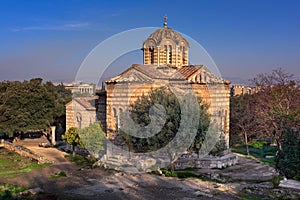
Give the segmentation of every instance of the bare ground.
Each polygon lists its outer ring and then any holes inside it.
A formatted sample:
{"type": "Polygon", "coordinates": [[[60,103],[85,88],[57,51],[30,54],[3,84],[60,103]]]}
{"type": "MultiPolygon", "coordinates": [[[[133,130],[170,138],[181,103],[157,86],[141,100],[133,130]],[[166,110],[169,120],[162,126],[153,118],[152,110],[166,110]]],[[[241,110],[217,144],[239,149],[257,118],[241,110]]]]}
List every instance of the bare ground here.
{"type": "MultiPolygon", "coordinates": [[[[55,194],[55,196],[66,196],[72,199],[76,198],[83,199],[172,199],[184,199],[188,200],[197,199],[240,199],[237,194],[241,189],[242,186],[247,184],[243,182],[219,183],[212,181],[205,181],[194,178],[181,179],[170,177],[166,177],[150,174],[131,174],[105,170],[100,168],[92,169],[83,169],[65,159],[65,153],[53,148],[46,148],[38,147],[38,140],[22,141],[19,143],[33,150],[56,163],[48,167],[33,170],[26,174],[14,178],[6,179],[0,179],[0,182],[10,183],[31,188],[41,188],[45,193],[55,194]],[[65,177],[50,178],[50,176],[62,171],[66,172],[67,176],[65,177]]],[[[233,173],[229,169],[223,173],[233,173]]],[[[240,168],[236,167],[235,168],[242,173],[240,168]]],[[[266,168],[262,164],[261,169],[266,168]]],[[[260,176],[256,172],[254,176],[260,176]]]]}

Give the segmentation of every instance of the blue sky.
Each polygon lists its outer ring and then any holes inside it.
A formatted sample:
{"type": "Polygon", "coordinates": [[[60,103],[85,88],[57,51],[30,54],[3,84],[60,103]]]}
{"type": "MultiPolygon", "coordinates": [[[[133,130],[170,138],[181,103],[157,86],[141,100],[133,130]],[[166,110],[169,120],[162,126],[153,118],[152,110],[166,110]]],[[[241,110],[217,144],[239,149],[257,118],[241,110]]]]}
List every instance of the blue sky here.
{"type": "MultiPolygon", "coordinates": [[[[56,82],[69,82],[73,80],[78,69],[84,59],[93,48],[102,41],[111,36],[120,32],[135,28],[146,27],[162,27],[163,15],[168,14],[168,26],[191,37],[202,45],[211,56],[217,65],[223,77],[239,78],[246,80],[260,73],[270,72],[274,68],[280,67],[300,78],[300,11],[300,1],[294,0],[191,0],[182,1],[174,0],[130,1],[112,0],[108,1],[94,0],[31,0],[26,1],[20,0],[0,0],[0,80],[22,80],[37,77],[56,82]]],[[[141,56],[131,56],[127,59],[122,58],[117,64],[129,67],[129,63],[138,63],[142,62],[141,56]]],[[[111,68],[112,72],[119,73],[118,69],[111,68]]]]}

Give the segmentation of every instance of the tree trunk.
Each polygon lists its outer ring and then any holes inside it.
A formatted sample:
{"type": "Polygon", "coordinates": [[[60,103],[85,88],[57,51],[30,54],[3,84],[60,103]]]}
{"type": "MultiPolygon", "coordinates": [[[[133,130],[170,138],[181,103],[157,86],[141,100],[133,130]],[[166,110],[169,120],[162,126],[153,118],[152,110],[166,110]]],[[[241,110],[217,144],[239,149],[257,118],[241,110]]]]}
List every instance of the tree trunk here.
{"type": "Polygon", "coordinates": [[[282,145],[280,141],[278,140],[280,139],[276,139],[277,146],[278,150],[277,149],[276,156],[281,150],[282,152],[282,145]]]}
{"type": "Polygon", "coordinates": [[[76,154],[75,151],[75,147],[76,146],[72,145],[72,155],[74,158],[76,154]]]}
{"type": "Polygon", "coordinates": [[[248,156],[250,155],[249,150],[248,141],[247,134],[245,131],[244,133],[245,144],[246,148],[246,152],[248,156]]]}

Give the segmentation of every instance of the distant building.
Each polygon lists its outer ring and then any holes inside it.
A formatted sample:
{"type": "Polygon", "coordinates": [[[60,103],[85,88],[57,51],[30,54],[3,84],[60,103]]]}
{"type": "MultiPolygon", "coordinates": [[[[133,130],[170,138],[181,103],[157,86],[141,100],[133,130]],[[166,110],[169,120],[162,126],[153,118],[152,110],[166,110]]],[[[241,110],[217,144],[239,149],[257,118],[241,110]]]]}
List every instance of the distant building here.
{"type": "Polygon", "coordinates": [[[249,94],[253,94],[257,92],[257,89],[254,87],[247,87],[243,85],[233,85],[232,87],[231,85],[230,91],[231,97],[240,95],[249,94]]]}
{"type": "Polygon", "coordinates": [[[72,94],[76,96],[94,96],[95,94],[95,84],[80,83],[78,84],[71,83],[69,84],[64,84],[64,87],[67,89],[71,90],[72,94]]]}

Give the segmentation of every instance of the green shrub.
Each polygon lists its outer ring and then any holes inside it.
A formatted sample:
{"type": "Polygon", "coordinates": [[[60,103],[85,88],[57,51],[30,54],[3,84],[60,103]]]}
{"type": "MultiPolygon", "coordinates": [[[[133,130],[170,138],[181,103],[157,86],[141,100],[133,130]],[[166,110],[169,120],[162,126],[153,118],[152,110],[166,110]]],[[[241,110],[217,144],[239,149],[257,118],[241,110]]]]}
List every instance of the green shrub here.
{"type": "Polygon", "coordinates": [[[84,167],[91,168],[93,164],[97,161],[94,157],[90,156],[91,157],[85,156],[83,156],[76,154],[74,156],[66,155],[65,157],[72,162],[73,162],[82,167],[84,167]]]}
{"type": "Polygon", "coordinates": [[[248,146],[254,148],[261,149],[267,145],[267,142],[263,141],[257,141],[255,142],[250,142],[249,141],[248,146]]]}
{"type": "Polygon", "coordinates": [[[277,175],[276,175],[272,177],[271,181],[273,184],[274,188],[278,188],[281,180],[282,180],[282,177],[277,175]]]}
{"type": "Polygon", "coordinates": [[[167,177],[177,177],[177,175],[175,171],[166,169],[163,169],[161,170],[163,174],[167,177]]]}
{"type": "Polygon", "coordinates": [[[49,178],[52,179],[62,177],[67,177],[67,175],[64,171],[60,171],[60,172],[53,175],[50,175],[49,178]]]}
{"type": "Polygon", "coordinates": [[[300,130],[296,131],[292,129],[286,129],[282,135],[281,137],[282,139],[282,149],[277,155],[275,160],[276,162],[276,168],[280,170],[281,174],[285,175],[288,178],[297,179],[295,180],[300,180],[300,158],[299,160],[300,154],[300,139],[299,141],[300,130]]]}

